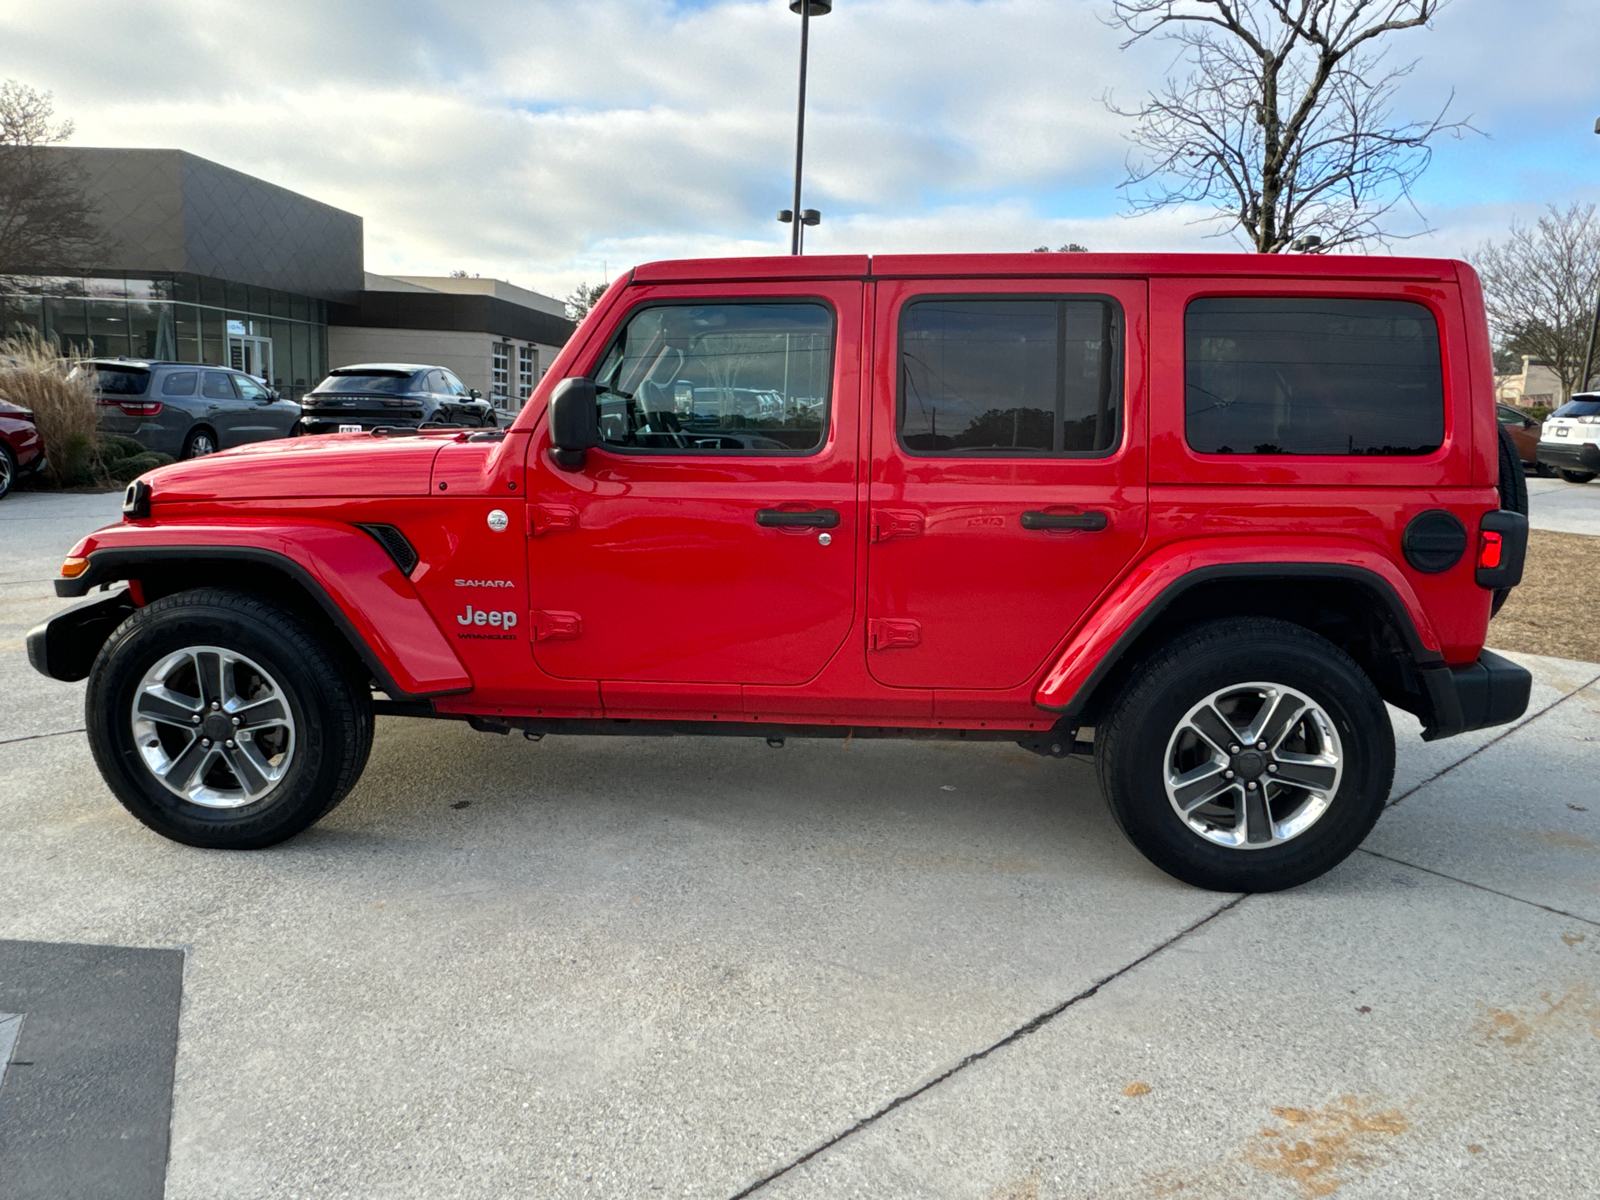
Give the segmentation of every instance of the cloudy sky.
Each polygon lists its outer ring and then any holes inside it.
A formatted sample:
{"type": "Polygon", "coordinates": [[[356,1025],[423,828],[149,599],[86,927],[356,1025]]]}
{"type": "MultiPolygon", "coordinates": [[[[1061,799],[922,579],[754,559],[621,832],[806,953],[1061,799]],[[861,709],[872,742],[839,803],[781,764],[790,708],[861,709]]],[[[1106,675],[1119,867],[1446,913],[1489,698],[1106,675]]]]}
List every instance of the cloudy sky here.
{"type": "MultiPolygon", "coordinates": [[[[650,258],[783,252],[787,233],[772,217],[790,199],[798,22],[781,0],[477,0],[473,2],[282,0],[257,5],[201,0],[80,1],[0,0],[0,74],[55,93],[58,112],[77,121],[77,146],[180,147],[363,215],[369,271],[438,274],[461,268],[563,295],[575,284],[650,258]]],[[[1128,124],[1105,109],[1104,94],[1133,103],[1171,67],[1171,50],[1145,45],[1124,52],[1102,20],[1107,0],[837,0],[834,14],[813,23],[806,204],[826,214],[806,242],[810,251],[1020,250],[1075,240],[1096,250],[1225,248],[1184,212],[1129,219],[1121,192],[1128,124]]],[[[1401,115],[1428,116],[1454,91],[1456,111],[1488,135],[1442,143],[1416,197],[1431,232],[1396,246],[1401,252],[1454,255],[1552,203],[1599,199],[1600,17],[1595,0],[1452,0],[1434,27],[1393,38],[1398,60],[1420,59],[1398,98],[1401,115]]]]}

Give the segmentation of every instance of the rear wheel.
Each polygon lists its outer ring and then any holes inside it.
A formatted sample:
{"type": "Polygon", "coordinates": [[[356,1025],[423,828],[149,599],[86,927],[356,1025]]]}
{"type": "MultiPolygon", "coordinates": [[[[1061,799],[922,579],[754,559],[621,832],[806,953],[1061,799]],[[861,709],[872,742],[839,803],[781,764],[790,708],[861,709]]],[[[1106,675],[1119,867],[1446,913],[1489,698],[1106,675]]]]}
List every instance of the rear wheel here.
{"type": "Polygon", "coordinates": [[[150,828],[173,840],[207,848],[252,849],[273,845],[303,831],[338,803],[358,779],[371,748],[373,724],[370,696],[351,681],[312,631],[290,613],[247,595],[220,589],[196,589],[157,600],[134,614],[106,641],[91,671],[86,699],[86,724],[94,757],[111,790],[131,813],[150,828]]]}
{"type": "Polygon", "coordinates": [[[1587,484],[1596,478],[1596,473],[1585,471],[1576,471],[1564,469],[1559,469],[1559,476],[1567,482],[1577,484],[1587,484]]]}
{"type": "Polygon", "coordinates": [[[0,441],[0,500],[6,497],[12,488],[18,476],[18,465],[10,447],[0,441]]]}
{"type": "Polygon", "coordinates": [[[1212,890],[1262,892],[1298,886],[1332,869],[1360,845],[1382,812],[1395,769],[1393,733],[1383,702],[1362,669],[1338,647],[1304,628],[1272,618],[1209,621],[1184,632],[1160,647],[1134,672],[1096,732],[1097,770],[1110,810],[1126,835],[1155,865],[1184,882],[1212,890]]]}
{"type": "Polygon", "coordinates": [[[180,457],[184,459],[191,459],[216,453],[218,447],[215,433],[204,426],[192,429],[187,436],[180,457]]]}

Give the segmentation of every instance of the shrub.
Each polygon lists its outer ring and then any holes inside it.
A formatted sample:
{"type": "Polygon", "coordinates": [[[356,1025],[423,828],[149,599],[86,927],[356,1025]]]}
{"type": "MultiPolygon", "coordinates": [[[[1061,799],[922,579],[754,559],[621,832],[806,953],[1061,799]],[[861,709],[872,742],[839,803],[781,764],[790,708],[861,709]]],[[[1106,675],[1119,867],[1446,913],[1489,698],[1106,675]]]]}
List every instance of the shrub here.
{"type": "Polygon", "coordinates": [[[58,486],[96,483],[101,476],[98,431],[99,414],[95,375],[76,355],[62,353],[57,342],[30,330],[0,342],[0,398],[32,412],[47,456],[46,476],[58,486]]]}
{"type": "Polygon", "coordinates": [[[119,461],[146,453],[144,446],[135,439],[124,435],[112,433],[100,433],[100,452],[102,460],[109,468],[119,461]]]}
{"type": "Polygon", "coordinates": [[[126,483],[155,468],[169,464],[176,460],[166,453],[142,451],[140,453],[109,461],[106,468],[111,477],[120,482],[126,483]]]}

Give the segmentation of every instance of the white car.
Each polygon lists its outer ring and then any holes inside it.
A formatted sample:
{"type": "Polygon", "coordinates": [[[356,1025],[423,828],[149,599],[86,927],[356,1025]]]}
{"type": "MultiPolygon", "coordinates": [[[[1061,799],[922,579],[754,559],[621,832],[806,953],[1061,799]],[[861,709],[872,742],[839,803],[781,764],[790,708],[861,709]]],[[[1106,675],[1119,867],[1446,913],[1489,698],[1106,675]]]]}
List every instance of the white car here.
{"type": "Polygon", "coordinates": [[[1538,462],[1556,469],[1562,478],[1571,483],[1587,483],[1600,475],[1600,393],[1578,393],[1566,404],[1555,410],[1544,422],[1537,450],[1538,462]]]}

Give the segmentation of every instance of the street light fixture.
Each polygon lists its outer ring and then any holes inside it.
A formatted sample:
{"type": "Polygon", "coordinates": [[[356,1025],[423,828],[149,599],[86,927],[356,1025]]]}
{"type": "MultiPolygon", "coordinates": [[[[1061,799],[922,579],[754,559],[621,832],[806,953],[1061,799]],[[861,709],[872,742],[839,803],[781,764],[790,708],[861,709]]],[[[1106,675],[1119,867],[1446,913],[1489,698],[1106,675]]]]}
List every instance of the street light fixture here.
{"type": "Polygon", "coordinates": [[[820,222],[820,213],[815,209],[801,210],[801,194],[809,25],[810,17],[827,15],[832,9],[832,0],[791,0],[790,10],[801,16],[801,33],[795,171],[793,208],[778,213],[778,221],[791,224],[791,255],[802,254],[804,225],[814,225],[820,222]],[[800,220],[794,220],[795,213],[800,213],[800,220]]]}

